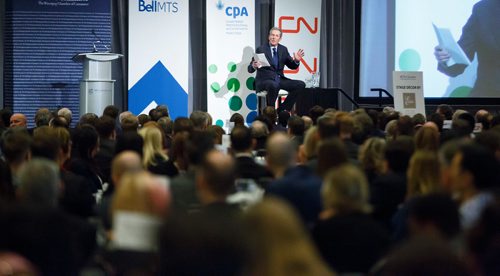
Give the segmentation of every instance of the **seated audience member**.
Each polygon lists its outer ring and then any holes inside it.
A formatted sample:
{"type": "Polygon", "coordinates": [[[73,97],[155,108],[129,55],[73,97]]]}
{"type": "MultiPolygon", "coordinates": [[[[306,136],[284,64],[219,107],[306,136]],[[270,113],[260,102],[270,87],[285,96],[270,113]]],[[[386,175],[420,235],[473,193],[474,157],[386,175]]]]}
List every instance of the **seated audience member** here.
{"type": "Polygon", "coordinates": [[[154,126],[145,126],[139,130],[139,135],[141,135],[144,141],[143,146],[143,166],[150,172],[158,175],[162,175],[166,176],[171,177],[178,175],[178,170],[172,161],[170,161],[168,157],[163,148],[162,133],[160,129],[154,126]]]}
{"type": "Polygon", "coordinates": [[[174,136],[179,133],[184,132],[190,133],[192,132],[194,128],[192,120],[188,119],[190,118],[182,117],[178,117],[174,120],[173,129],[173,134],[174,136]]]}
{"type": "Polygon", "coordinates": [[[193,111],[190,115],[189,119],[192,121],[194,130],[202,131],[206,130],[209,125],[210,117],[209,119],[208,113],[202,111],[196,110],[198,111],[193,111]]]}
{"type": "Polygon", "coordinates": [[[245,125],[245,121],[243,116],[239,113],[233,113],[230,118],[230,122],[234,123],[234,127],[239,126],[243,126],[245,125]]]}
{"type": "Polygon", "coordinates": [[[221,127],[217,125],[211,125],[207,127],[207,133],[214,138],[214,144],[218,145],[222,145],[223,135],[227,134],[226,133],[225,130],[221,127]]]}
{"type": "Polygon", "coordinates": [[[490,122],[493,116],[486,110],[482,109],[481,109],[477,111],[475,115],[475,120],[477,123],[481,123],[482,129],[483,131],[486,130],[490,129],[490,122]]]}
{"type": "Polygon", "coordinates": [[[14,113],[10,118],[10,127],[22,127],[26,128],[27,126],[27,119],[25,115],[21,113],[14,113]]]}
{"type": "Polygon", "coordinates": [[[491,150],[494,154],[496,158],[496,159],[500,161],[500,132],[489,130],[485,131],[483,131],[477,135],[475,137],[474,142],[487,148],[491,150]]]}
{"type": "Polygon", "coordinates": [[[310,226],[316,219],[321,209],[320,188],[321,190],[321,179],[308,167],[304,165],[296,165],[297,161],[297,153],[292,143],[286,135],[281,133],[275,133],[268,140],[266,151],[267,151],[266,160],[268,167],[273,174],[276,180],[270,183],[266,191],[268,195],[277,196],[287,201],[296,209],[305,225],[310,226]]]}
{"type": "Polygon", "coordinates": [[[383,138],[386,136],[381,128],[381,124],[383,113],[380,113],[375,110],[371,109],[370,109],[366,111],[368,115],[371,119],[374,127],[373,130],[373,131],[370,135],[370,137],[376,137],[383,138]]]}
{"type": "Polygon", "coordinates": [[[19,200],[18,204],[1,209],[0,220],[0,248],[20,254],[33,263],[41,275],[77,275],[79,271],[87,261],[95,248],[96,242],[95,229],[84,221],[68,215],[57,209],[60,179],[58,166],[53,162],[45,159],[34,159],[23,166],[19,173],[19,187],[18,192],[19,200]]]}
{"type": "Polygon", "coordinates": [[[68,122],[66,121],[65,117],[61,116],[54,116],[49,122],[49,126],[54,128],[61,127],[68,129],[70,129],[69,126],[68,122]]]}
{"type": "Polygon", "coordinates": [[[61,116],[64,117],[68,125],[68,127],[71,126],[72,120],[72,112],[69,108],[63,107],[57,111],[57,116],[61,116]]]}
{"type": "Polygon", "coordinates": [[[492,152],[482,146],[473,144],[469,144],[461,147],[454,155],[451,166],[451,174],[453,183],[452,188],[454,194],[457,198],[460,204],[460,208],[461,224],[464,229],[470,229],[475,225],[479,218],[481,213],[485,207],[493,201],[493,197],[492,190],[498,189],[499,183],[499,164],[492,152]]]}
{"type": "Polygon", "coordinates": [[[53,116],[49,109],[45,108],[41,108],[36,111],[34,119],[35,125],[35,127],[46,126],[48,126],[50,121],[53,117],[53,116]]]}
{"type": "Polygon", "coordinates": [[[339,132],[339,137],[344,143],[346,147],[348,154],[350,160],[357,160],[358,154],[359,146],[352,141],[352,135],[354,128],[354,119],[348,113],[342,112],[337,112],[335,116],[335,120],[337,121],[339,132]]]}
{"type": "Polygon", "coordinates": [[[32,140],[28,133],[26,129],[22,127],[15,127],[9,129],[5,131],[2,138],[1,149],[6,163],[9,168],[10,178],[11,184],[15,189],[18,183],[17,180],[17,174],[20,168],[27,162],[31,159],[31,152],[30,148],[32,140]]]}
{"type": "Polygon", "coordinates": [[[168,150],[172,147],[173,133],[173,122],[170,117],[163,116],[165,117],[160,117],[157,122],[159,126],[162,130],[163,131],[164,143],[164,147],[168,154],[168,150]]]}
{"type": "Polygon", "coordinates": [[[273,198],[268,198],[249,209],[245,216],[245,223],[250,230],[248,236],[248,241],[250,245],[251,258],[249,274],[260,275],[334,275],[321,258],[315,247],[312,243],[306,230],[300,221],[296,213],[283,201],[273,198]]]}
{"type": "Polygon", "coordinates": [[[443,131],[444,120],[443,118],[440,114],[434,113],[428,116],[427,122],[433,122],[438,128],[438,130],[441,134],[443,131]]]}
{"type": "Polygon", "coordinates": [[[231,133],[231,149],[235,157],[236,169],[236,178],[252,179],[263,188],[266,182],[267,183],[272,176],[271,172],[263,166],[255,162],[254,157],[252,153],[256,142],[252,137],[252,134],[250,129],[244,126],[236,126],[231,133]]]}
{"type": "Polygon", "coordinates": [[[255,151],[257,156],[264,156],[265,154],[266,142],[269,135],[269,130],[265,123],[257,120],[252,123],[252,124],[250,128],[252,133],[252,138],[256,140],[255,151]]]}
{"type": "Polygon", "coordinates": [[[139,123],[138,118],[131,113],[130,114],[126,113],[122,113],[120,116],[120,125],[123,133],[130,132],[137,132],[137,131],[139,127],[139,123]]]}
{"type": "Polygon", "coordinates": [[[330,115],[328,116],[322,115],[324,116],[319,117],[317,120],[316,126],[318,130],[318,135],[320,140],[323,140],[339,136],[339,130],[340,128],[339,123],[336,119],[336,118],[330,115]]]}
{"type": "Polygon", "coordinates": [[[317,123],[317,119],[322,116],[324,115],[325,111],[323,107],[316,105],[317,106],[313,106],[309,111],[309,117],[311,118],[313,125],[316,125],[317,123]]]}
{"type": "Polygon", "coordinates": [[[437,107],[436,112],[436,113],[441,115],[444,120],[452,120],[452,117],[454,112],[452,107],[446,104],[441,104],[437,107]]]}
{"type": "Polygon", "coordinates": [[[129,275],[129,273],[136,273],[140,275],[150,275],[157,271],[153,270],[157,265],[156,253],[158,249],[158,238],[162,219],[167,213],[170,201],[170,196],[165,182],[159,178],[145,171],[128,173],[121,178],[113,199],[111,209],[113,222],[112,227],[111,246],[105,256],[106,260],[113,266],[115,273],[122,275],[129,275]]]}
{"type": "Polygon", "coordinates": [[[282,131],[287,132],[287,126],[289,117],[290,119],[290,114],[288,111],[284,110],[278,113],[278,119],[276,127],[277,132],[278,131],[282,131]]]}
{"type": "Polygon", "coordinates": [[[376,178],[384,173],[384,153],[386,145],[386,142],[383,138],[373,137],[366,140],[360,147],[358,155],[358,159],[359,163],[365,174],[370,185],[376,178]]]}
{"type": "Polygon", "coordinates": [[[139,129],[141,128],[147,123],[151,121],[151,117],[149,115],[145,114],[141,114],[137,116],[138,121],[139,125],[139,129]]]}
{"type": "Polygon", "coordinates": [[[83,218],[87,218],[94,215],[95,200],[92,194],[91,187],[92,184],[85,178],[70,172],[64,169],[64,164],[70,157],[71,141],[69,131],[63,127],[53,128],[46,126],[42,126],[35,129],[33,135],[33,142],[31,146],[31,150],[34,157],[42,158],[46,158],[55,162],[60,169],[61,185],[59,185],[60,192],[59,201],[59,205],[61,209],[69,213],[83,218]]]}
{"type": "Polygon", "coordinates": [[[300,117],[303,119],[304,123],[304,131],[306,131],[314,125],[314,124],[311,117],[307,116],[303,115],[305,116],[300,117]]]}
{"type": "Polygon", "coordinates": [[[416,133],[414,137],[415,143],[415,149],[418,150],[422,150],[437,151],[439,147],[439,132],[437,128],[438,127],[431,127],[431,125],[423,125],[416,133]]]}
{"type": "Polygon", "coordinates": [[[380,257],[384,255],[389,246],[389,236],[386,230],[369,216],[371,209],[369,202],[369,189],[367,181],[362,172],[352,165],[344,165],[334,169],[326,176],[322,190],[324,209],[321,215],[321,219],[313,229],[312,234],[317,246],[323,257],[336,272],[343,273],[367,273],[380,257]]]}
{"type": "Polygon", "coordinates": [[[276,131],[277,125],[277,117],[278,115],[276,109],[272,106],[267,106],[263,109],[262,114],[262,116],[267,119],[267,120],[269,123],[269,131],[272,132],[276,131]]]}
{"type": "Polygon", "coordinates": [[[377,220],[390,228],[390,222],[392,217],[396,211],[398,206],[404,201],[407,191],[407,180],[406,173],[410,159],[413,153],[414,145],[412,137],[402,136],[394,140],[388,142],[384,153],[385,161],[387,169],[386,173],[376,178],[372,184],[371,189],[371,197],[370,201],[374,208],[373,216],[377,220]]]}
{"type": "Polygon", "coordinates": [[[500,204],[497,199],[494,204],[491,205],[484,209],[478,222],[475,227],[471,229],[467,236],[467,256],[473,272],[473,275],[499,275],[500,271],[500,265],[498,261],[500,257],[500,246],[498,242],[500,235],[500,204]]]}
{"type": "Polygon", "coordinates": [[[405,243],[391,252],[371,273],[374,275],[413,275],[417,276],[438,275],[443,275],[466,276],[471,275],[464,261],[458,257],[456,253],[450,248],[449,244],[442,240],[426,236],[420,236],[405,243]]]}
{"type": "MultiPolygon", "coordinates": [[[[375,127],[372,120],[369,116],[364,109],[358,109],[352,112],[352,116],[354,120],[354,125],[352,135],[352,141],[357,145],[361,145],[364,141],[370,137],[373,132],[375,127]]],[[[357,160],[357,157],[353,159],[353,160],[357,160]]]]}
{"type": "Polygon", "coordinates": [[[418,150],[412,155],[407,172],[407,189],[405,203],[402,204],[396,212],[392,219],[393,231],[393,236],[394,240],[398,241],[406,237],[407,233],[408,204],[414,197],[432,194],[440,192],[442,187],[440,184],[440,170],[438,156],[435,151],[430,151],[418,150]]]}
{"type": "Polygon", "coordinates": [[[323,179],[330,170],[345,164],[349,162],[348,154],[344,144],[340,139],[336,138],[329,138],[321,141],[318,148],[318,161],[317,174],[323,179]]]}
{"type": "Polygon", "coordinates": [[[406,115],[400,117],[397,122],[397,136],[409,136],[413,137],[413,136],[415,132],[414,125],[412,118],[406,115]]]}
{"type": "Polygon", "coordinates": [[[107,116],[115,120],[118,118],[119,114],[119,108],[117,106],[111,105],[109,105],[105,107],[103,111],[103,116],[107,116]]]}
{"type": "MultiPolygon", "coordinates": [[[[78,121],[78,126],[81,126],[87,124],[92,126],[95,127],[95,124],[98,119],[98,116],[94,113],[84,113],[80,118],[79,123],[78,121]]],[[[69,122],[68,125],[70,125],[69,122]]]]}
{"type": "Polygon", "coordinates": [[[299,153],[298,160],[300,164],[306,164],[313,172],[317,172],[317,160],[318,154],[317,149],[320,142],[320,137],[318,133],[318,126],[313,126],[306,132],[303,145],[299,146],[299,153]]]}
{"type": "Polygon", "coordinates": [[[395,140],[397,136],[397,120],[392,120],[388,122],[385,127],[385,137],[387,141],[395,140]]]}
{"type": "Polygon", "coordinates": [[[136,132],[138,131],[124,131],[121,135],[117,136],[116,144],[115,149],[115,156],[121,152],[126,150],[130,150],[138,153],[141,157],[142,159],[143,153],[143,147],[144,141],[142,137],[136,132]]]}
{"type": "Polygon", "coordinates": [[[204,132],[197,131],[193,131],[189,136],[185,142],[185,146],[182,147],[187,158],[184,162],[187,162],[187,169],[185,173],[178,175],[171,180],[170,189],[172,194],[173,204],[173,210],[179,212],[185,212],[190,213],[199,211],[201,207],[200,199],[199,199],[196,188],[196,172],[207,152],[214,148],[213,139],[204,132]]]}
{"type": "Polygon", "coordinates": [[[298,149],[299,146],[303,144],[305,129],[305,125],[304,121],[301,117],[294,115],[289,118],[287,123],[288,127],[287,133],[298,149]]]}
{"type": "Polygon", "coordinates": [[[66,169],[76,174],[84,177],[90,180],[92,193],[95,194],[103,188],[102,176],[101,176],[99,168],[97,167],[94,159],[98,149],[98,134],[94,127],[87,124],[78,126],[75,130],[73,144],[74,149],[71,153],[71,158],[65,166],[66,169]]]}
{"type": "Polygon", "coordinates": [[[103,116],[98,118],[95,127],[99,135],[99,149],[95,157],[96,165],[99,167],[103,177],[103,182],[109,183],[110,179],[111,169],[111,162],[114,155],[115,154],[116,138],[115,120],[112,118],[107,116],[103,116]]]}

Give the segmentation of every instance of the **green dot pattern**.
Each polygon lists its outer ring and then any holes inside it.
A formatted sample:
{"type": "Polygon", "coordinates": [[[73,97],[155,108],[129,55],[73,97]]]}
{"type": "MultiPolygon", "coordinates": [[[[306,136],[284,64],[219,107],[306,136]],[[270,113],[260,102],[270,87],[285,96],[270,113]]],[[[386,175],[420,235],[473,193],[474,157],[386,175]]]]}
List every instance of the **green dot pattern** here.
{"type": "Polygon", "coordinates": [[[235,72],[237,68],[237,65],[233,62],[229,62],[228,65],[228,71],[231,72],[235,72]]]}
{"type": "Polygon", "coordinates": [[[230,98],[229,102],[229,106],[231,110],[235,111],[239,111],[241,108],[243,103],[241,98],[237,96],[234,96],[230,98]]]}
{"type": "Polygon", "coordinates": [[[401,71],[419,71],[419,70],[421,66],[421,59],[420,55],[416,50],[412,49],[406,49],[400,54],[399,59],[399,67],[401,71]]]}
{"type": "Polygon", "coordinates": [[[246,85],[248,89],[253,91],[254,90],[255,90],[254,84],[255,78],[253,77],[249,77],[246,82],[246,85]]]}
{"type": "Polygon", "coordinates": [[[465,86],[461,86],[456,88],[450,93],[450,97],[469,97],[470,93],[472,89],[471,87],[465,86]]]}
{"type": "Polygon", "coordinates": [[[223,121],[219,119],[219,120],[216,121],[216,125],[222,127],[224,126],[224,122],[223,121]]]}
{"type": "Polygon", "coordinates": [[[210,87],[214,93],[215,93],[219,92],[221,88],[219,83],[215,82],[213,83],[212,83],[210,87]]]}
{"type": "Polygon", "coordinates": [[[232,91],[233,92],[238,92],[238,89],[239,91],[241,85],[239,80],[236,78],[232,78],[228,80],[227,85],[228,90],[232,91]]]}
{"type": "Polygon", "coordinates": [[[214,64],[213,64],[208,67],[208,71],[213,74],[217,72],[218,69],[216,65],[214,64]]]}

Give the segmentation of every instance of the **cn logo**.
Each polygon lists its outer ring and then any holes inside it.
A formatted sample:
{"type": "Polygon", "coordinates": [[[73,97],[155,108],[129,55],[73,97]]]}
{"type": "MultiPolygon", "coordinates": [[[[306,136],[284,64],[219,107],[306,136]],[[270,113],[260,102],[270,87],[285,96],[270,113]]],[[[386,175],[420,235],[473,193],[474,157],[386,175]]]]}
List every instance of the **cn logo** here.
{"type": "Polygon", "coordinates": [[[315,34],[318,32],[318,19],[316,16],[314,19],[314,27],[313,29],[306,20],[302,17],[298,17],[296,21],[294,16],[280,16],[278,20],[278,26],[282,31],[284,33],[299,33],[301,30],[301,23],[308,29],[310,33],[315,34]],[[284,25],[284,21],[295,21],[295,29],[291,28],[285,28],[284,25]]]}
{"type": "MultiPolygon", "coordinates": [[[[318,65],[318,59],[316,56],[313,60],[313,65],[311,69],[311,66],[303,59],[302,58],[301,62],[306,69],[309,73],[314,73],[318,71],[317,69],[318,65]]],[[[284,73],[287,74],[298,74],[300,69],[300,66],[299,68],[292,70],[284,70],[284,73]]]]}

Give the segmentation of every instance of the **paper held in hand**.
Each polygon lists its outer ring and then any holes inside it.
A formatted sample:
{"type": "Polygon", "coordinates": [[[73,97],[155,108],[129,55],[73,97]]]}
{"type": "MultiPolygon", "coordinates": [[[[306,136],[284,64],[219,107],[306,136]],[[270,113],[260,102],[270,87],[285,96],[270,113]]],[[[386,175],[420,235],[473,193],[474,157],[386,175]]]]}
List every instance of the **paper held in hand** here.
{"type": "Polygon", "coordinates": [[[255,61],[259,61],[261,65],[259,68],[261,67],[270,66],[270,64],[267,59],[264,53],[258,53],[254,54],[254,59],[255,61]]]}
{"type": "Polygon", "coordinates": [[[438,41],[440,47],[447,50],[451,57],[446,63],[447,66],[451,66],[455,64],[459,64],[470,65],[471,62],[458,43],[454,39],[450,29],[446,28],[438,28],[434,23],[433,25],[438,41]]]}

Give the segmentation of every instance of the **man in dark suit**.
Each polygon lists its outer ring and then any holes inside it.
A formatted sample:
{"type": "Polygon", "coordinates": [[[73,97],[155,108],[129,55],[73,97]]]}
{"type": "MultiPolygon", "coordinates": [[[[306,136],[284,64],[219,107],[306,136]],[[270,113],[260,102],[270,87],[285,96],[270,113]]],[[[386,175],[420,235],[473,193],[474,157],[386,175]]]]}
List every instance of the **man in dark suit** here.
{"type": "Polygon", "coordinates": [[[253,58],[248,67],[248,72],[251,73],[257,71],[255,82],[256,91],[267,91],[267,106],[274,106],[279,90],[282,89],[288,91],[288,95],[286,99],[278,109],[278,111],[285,110],[291,110],[300,90],[305,88],[305,83],[301,81],[288,79],[283,72],[285,65],[291,69],[295,69],[299,67],[300,61],[304,55],[303,49],[299,49],[296,53],[293,53],[293,57],[289,55],[288,48],[278,43],[282,40],[282,32],[278,27],[273,27],[269,32],[269,42],[261,46],[256,49],[256,54],[264,53],[270,66],[262,66],[261,62],[253,58]]]}
{"type": "MultiPolygon", "coordinates": [[[[472,14],[463,28],[461,37],[458,43],[471,61],[474,59],[474,55],[477,53],[478,64],[476,81],[470,95],[474,97],[498,97],[500,94],[500,87],[497,82],[500,77],[500,62],[498,58],[500,55],[500,18],[500,1],[496,0],[482,0],[475,4],[472,11],[472,14]]],[[[455,64],[447,67],[446,63],[451,57],[450,53],[446,50],[436,45],[434,53],[438,62],[438,70],[443,73],[449,76],[454,77],[462,74],[467,66],[462,64],[455,64]]]]}

